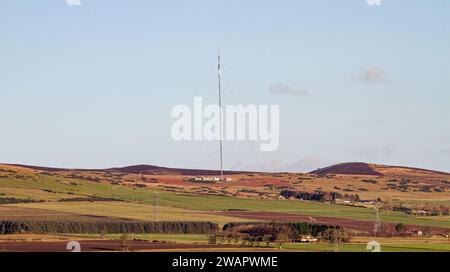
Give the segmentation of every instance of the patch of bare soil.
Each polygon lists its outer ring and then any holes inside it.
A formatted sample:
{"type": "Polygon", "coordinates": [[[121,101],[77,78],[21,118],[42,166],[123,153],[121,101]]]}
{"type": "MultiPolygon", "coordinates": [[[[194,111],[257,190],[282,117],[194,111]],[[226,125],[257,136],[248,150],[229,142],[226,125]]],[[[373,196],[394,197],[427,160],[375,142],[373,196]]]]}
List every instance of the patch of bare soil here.
{"type": "MultiPolygon", "coordinates": [[[[0,252],[68,252],[72,251],[66,249],[68,241],[36,242],[29,242],[21,241],[19,242],[0,242],[0,252]]],[[[202,249],[210,249],[223,248],[227,246],[200,244],[189,244],[167,243],[156,243],[141,241],[131,241],[127,243],[127,251],[138,251],[161,250],[179,250],[202,249]]],[[[93,252],[124,251],[124,247],[121,241],[117,240],[86,240],[84,241],[78,241],[80,244],[82,252],[93,252]]]]}

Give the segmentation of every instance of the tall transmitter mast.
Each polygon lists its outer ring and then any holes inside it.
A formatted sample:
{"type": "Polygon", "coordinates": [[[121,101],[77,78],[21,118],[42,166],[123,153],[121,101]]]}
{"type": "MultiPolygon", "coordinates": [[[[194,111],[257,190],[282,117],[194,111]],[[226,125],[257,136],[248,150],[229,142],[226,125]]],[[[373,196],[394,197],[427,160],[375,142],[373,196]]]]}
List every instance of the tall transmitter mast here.
{"type": "Polygon", "coordinates": [[[222,116],[222,99],[221,80],[221,62],[220,51],[218,51],[218,84],[219,104],[219,110],[220,126],[219,130],[220,136],[220,180],[224,182],[223,167],[223,135],[222,128],[223,126],[222,121],[223,123],[222,116]]]}

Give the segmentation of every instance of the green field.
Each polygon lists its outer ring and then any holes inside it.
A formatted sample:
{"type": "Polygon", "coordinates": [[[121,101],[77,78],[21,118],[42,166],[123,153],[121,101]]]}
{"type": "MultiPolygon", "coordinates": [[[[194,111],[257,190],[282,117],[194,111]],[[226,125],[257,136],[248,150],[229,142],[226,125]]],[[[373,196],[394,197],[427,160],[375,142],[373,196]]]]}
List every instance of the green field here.
{"type": "MultiPolygon", "coordinates": [[[[413,239],[391,238],[374,238],[381,241],[381,252],[450,252],[450,242],[446,241],[442,238],[421,240],[417,238],[413,239]]],[[[207,251],[278,251],[283,252],[288,251],[311,252],[335,252],[335,246],[331,243],[287,243],[280,245],[276,243],[271,243],[268,248],[264,243],[255,244],[253,247],[241,247],[241,241],[236,244],[232,243],[228,244],[228,248],[217,250],[212,249],[207,251]]],[[[0,241],[31,241],[68,240],[104,239],[119,240],[124,236],[120,234],[55,234],[43,235],[27,234],[16,234],[18,235],[0,236],[0,241]]],[[[130,240],[142,240],[154,242],[197,244],[207,244],[209,235],[197,234],[130,234],[126,237],[130,240]]],[[[338,249],[339,252],[370,252],[371,250],[367,248],[367,242],[357,242],[353,243],[339,244],[338,249]]]]}
{"type": "MultiPolygon", "coordinates": [[[[381,252],[450,252],[450,244],[381,244],[381,252]]],[[[315,244],[286,244],[282,245],[282,249],[285,249],[299,251],[330,252],[334,252],[334,245],[327,243],[319,243],[315,244]]],[[[338,248],[338,252],[371,252],[367,248],[367,244],[341,244],[338,248]]]]}
{"type": "MultiPolygon", "coordinates": [[[[62,213],[66,212],[79,215],[108,217],[147,221],[208,221],[217,223],[223,225],[229,222],[250,221],[252,220],[209,214],[203,212],[167,206],[155,206],[146,204],[115,202],[45,202],[43,203],[35,203],[15,204],[3,205],[3,207],[9,207],[33,209],[37,209],[46,218],[54,212],[62,213]]],[[[0,220],[2,216],[0,213],[0,220]]],[[[0,212],[2,211],[1,205],[0,212]]]]}

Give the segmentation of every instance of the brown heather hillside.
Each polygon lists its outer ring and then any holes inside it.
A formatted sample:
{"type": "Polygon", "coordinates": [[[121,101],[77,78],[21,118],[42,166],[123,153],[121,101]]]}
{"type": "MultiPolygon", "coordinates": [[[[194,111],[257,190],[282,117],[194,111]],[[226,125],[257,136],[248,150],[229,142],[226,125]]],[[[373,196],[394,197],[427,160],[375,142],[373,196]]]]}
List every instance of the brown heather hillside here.
{"type": "Polygon", "coordinates": [[[389,166],[385,165],[371,164],[359,162],[352,162],[350,163],[343,163],[334,165],[316,170],[311,172],[313,174],[323,175],[330,174],[362,175],[370,175],[379,176],[383,175],[398,176],[410,176],[415,177],[419,176],[426,177],[435,177],[450,176],[450,173],[438,171],[417,168],[398,166],[389,166]]]}
{"type": "Polygon", "coordinates": [[[226,176],[233,180],[225,182],[200,182],[192,179],[197,176],[210,176],[218,173],[213,170],[179,169],[142,165],[105,169],[65,169],[18,165],[0,165],[0,199],[13,198],[52,201],[82,197],[88,198],[95,194],[87,191],[81,195],[69,195],[70,191],[60,189],[59,186],[64,184],[76,189],[90,190],[89,187],[80,187],[80,182],[96,184],[119,185],[137,188],[187,194],[229,196],[244,198],[278,199],[281,191],[285,190],[314,193],[319,192],[334,192],[344,195],[357,195],[362,199],[371,200],[379,198],[383,200],[394,200],[412,203],[430,203],[450,205],[450,174],[442,172],[413,168],[389,166],[361,163],[344,163],[317,170],[310,173],[265,173],[243,172],[225,172],[226,176]],[[54,181],[50,185],[49,180],[54,181]]]}
{"type": "MultiPolygon", "coordinates": [[[[102,169],[79,169],[46,167],[36,166],[23,165],[19,164],[0,164],[0,165],[28,169],[51,172],[65,172],[69,171],[76,172],[112,172],[126,174],[159,174],[176,175],[174,174],[183,175],[218,175],[221,173],[217,170],[190,169],[170,168],[151,165],[135,165],[123,167],[118,167],[102,169]]],[[[224,174],[235,174],[250,173],[245,171],[224,171],[224,174]]]]}
{"type": "Polygon", "coordinates": [[[322,175],[333,174],[356,175],[370,175],[379,176],[383,174],[375,170],[372,166],[372,165],[365,163],[343,163],[341,164],[333,165],[328,167],[316,170],[311,172],[313,174],[322,175]]]}

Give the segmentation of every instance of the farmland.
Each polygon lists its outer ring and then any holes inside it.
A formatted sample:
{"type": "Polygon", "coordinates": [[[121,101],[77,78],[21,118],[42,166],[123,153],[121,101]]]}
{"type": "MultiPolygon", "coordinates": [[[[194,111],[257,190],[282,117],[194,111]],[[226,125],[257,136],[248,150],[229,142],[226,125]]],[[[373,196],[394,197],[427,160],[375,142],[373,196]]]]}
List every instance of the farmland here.
{"type": "MultiPolygon", "coordinates": [[[[0,165],[0,204],[0,220],[26,219],[31,220],[58,220],[91,222],[110,221],[198,221],[215,223],[221,226],[229,222],[291,221],[302,222],[314,220],[319,223],[339,225],[354,231],[363,232],[371,232],[376,213],[373,208],[294,199],[280,199],[277,192],[283,189],[330,190],[334,187],[339,189],[344,182],[347,187],[357,187],[368,186],[366,190],[357,193],[369,199],[380,198],[387,194],[374,185],[380,184],[387,180],[409,180],[414,187],[391,193],[388,200],[393,203],[397,201],[411,205],[447,205],[450,201],[446,183],[441,181],[448,179],[447,174],[417,171],[417,180],[413,180],[411,173],[404,170],[392,173],[392,169],[377,168],[378,171],[389,171],[390,177],[382,176],[339,175],[317,176],[310,174],[227,173],[234,180],[227,183],[194,183],[188,181],[192,174],[186,175],[171,169],[145,171],[137,170],[88,170],[40,169],[18,166],[0,165]],[[413,188],[424,186],[431,186],[430,192],[424,192],[413,188]],[[444,192],[433,192],[437,188],[444,192]]],[[[389,231],[394,231],[397,224],[402,223],[410,230],[422,230],[439,235],[448,232],[450,221],[448,216],[415,216],[399,211],[380,211],[380,220],[389,231]]],[[[62,241],[75,237],[82,239],[102,239],[115,240],[120,239],[120,235],[112,234],[62,234],[49,233],[45,236],[28,233],[22,234],[0,236],[0,241],[28,241],[35,239],[42,241],[62,241]]],[[[393,238],[384,242],[387,251],[434,251],[449,250],[448,245],[442,241],[432,240],[418,240],[407,243],[398,243],[393,238]]],[[[133,239],[149,241],[160,241],[184,244],[207,244],[209,235],[151,234],[134,234],[133,239]]],[[[329,251],[334,248],[328,243],[304,244],[287,243],[282,245],[282,250],[319,251],[329,251]]],[[[342,251],[367,251],[363,242],[342,244],[342,251]]],[[[235,250],[243,250],[240,246],[235,250]]]]}

